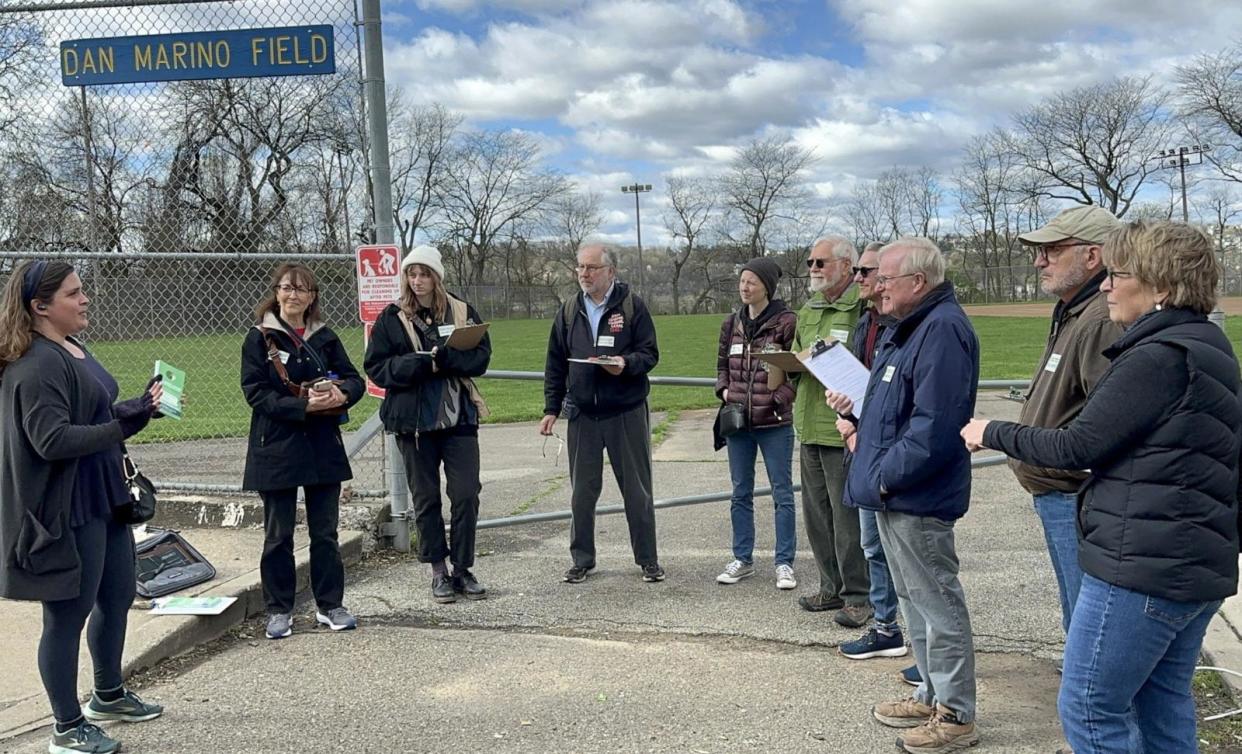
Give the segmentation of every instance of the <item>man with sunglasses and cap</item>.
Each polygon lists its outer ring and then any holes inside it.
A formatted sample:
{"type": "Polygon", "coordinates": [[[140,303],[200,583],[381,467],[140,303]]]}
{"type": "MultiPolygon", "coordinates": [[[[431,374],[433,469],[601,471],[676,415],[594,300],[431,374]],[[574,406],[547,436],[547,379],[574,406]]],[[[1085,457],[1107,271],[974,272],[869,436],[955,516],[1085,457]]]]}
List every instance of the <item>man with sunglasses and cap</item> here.
{"type": "MultiPolygon", "coordinates": [[[[844,441],[836,426],[836,413],[823,402],[824,388],[809,372],[795,375],[794,429],[800,442],[800,470],[804,524],[819,572],[819,590],[798,598],[800,607],[811,612],[835,611],[848,616],[855,626],[864,625],[870,616],[868,568],[861,545],[858,512],[844,505],[843,494],[845,482],[844,441]]],[[[853,284],[853,269],[859,257],[853,244],[841,236],[826,236],[813,243],[806,261],[811,297],[800,310],[792,350],[798,353],[820,339],[837,340],[853,348],[852,333],[866,305],[853,284]]]]}
{"type": "MultiPolygon", "coordinates": [[[[1120,328],[1110,320],[1106,298],[1099,287],[1106,275],[1101,247],[1122,224],[1113,214],[1100,206],[1080,206],[1061,212],[1047,225],[1019,236],[1021,242],[1030,247],[1043,292],[1057,297],[1045,351],[1036,369],[1018,421],[1031,427],[1058,428],[1069,424],[1081,411],[1091,390],[1111,364],[1102,352],[1122,335],[1120,328]]],[[[1088,473],[1036,467],[1010,459],[1009,464],[1020,484],[1033,496],[1035,510],[1040,519],[1059,588],[1062,628],[1067,632],[1083,575],[1078,563],[1077,492],[1088,473]]]]}

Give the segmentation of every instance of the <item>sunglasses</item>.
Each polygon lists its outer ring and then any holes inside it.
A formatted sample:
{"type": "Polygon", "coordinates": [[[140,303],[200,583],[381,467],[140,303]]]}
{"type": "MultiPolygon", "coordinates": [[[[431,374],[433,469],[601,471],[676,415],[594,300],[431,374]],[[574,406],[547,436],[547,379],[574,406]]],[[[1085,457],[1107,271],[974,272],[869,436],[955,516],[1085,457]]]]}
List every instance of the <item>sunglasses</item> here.
{"type": "Polygon", "coordinates": [[[851,268],[853,274],[865,278],[871,273],[879,269],[877,267],[855,266],[851,268]]]}
{"type": "Polygon", "coordinates": [[[822,269],[829,263],[836,260],[828,260],[822,259],[810,258],[806,260],[806,267],[809,269],[822,269]]]}

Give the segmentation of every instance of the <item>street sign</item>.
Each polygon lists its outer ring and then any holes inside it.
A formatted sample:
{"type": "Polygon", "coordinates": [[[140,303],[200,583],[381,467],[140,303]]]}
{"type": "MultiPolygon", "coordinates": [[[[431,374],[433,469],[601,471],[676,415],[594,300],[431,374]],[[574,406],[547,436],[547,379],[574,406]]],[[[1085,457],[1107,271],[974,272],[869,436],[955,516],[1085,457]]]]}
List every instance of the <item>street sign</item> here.
{"type": "MultiPolygon", "coordinates": [[[[368,377],[366,377],[366,393],[381,399],[385,398],[386,393],[385,389],[378,386],[368,377]]],[[[364,352],[369,343],[374,324],[373,322],[364,322],[364,352]]]]}
{"type": "Polygon", "coordinates": [[[62,83],[66,86],[80,86],[162,81],[331,74],[335,72],[334,29],[330,24],[294,27],[229,30],[138,36],[66,40],[59,46],[62,83]]]}
{"type": "Polygon", "coordinates": [[[397,300],[400,294],[400,272],[399,268],[400,252],[394,244],[360,245],[356,250],[356,273],[358,284],[359,317],[363,323],[373,323],[387,306],[397,300]]]}

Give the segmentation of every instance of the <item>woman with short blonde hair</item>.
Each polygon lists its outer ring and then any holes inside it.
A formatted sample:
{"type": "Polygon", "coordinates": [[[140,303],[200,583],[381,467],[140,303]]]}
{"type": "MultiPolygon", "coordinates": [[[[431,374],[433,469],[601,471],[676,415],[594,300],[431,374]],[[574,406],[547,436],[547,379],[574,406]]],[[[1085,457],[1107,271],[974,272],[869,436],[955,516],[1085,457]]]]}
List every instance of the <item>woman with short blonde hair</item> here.
{"type": "Polygon", "coordinates": [[[1242,381],[1234,351],[1221,329],[1208,321],[1219,273],[1211,242],[1201,231],[1180,223],[1139,221],[1124,226],[1103,247],[1107,276],[1102,284],[1112,320],[1125,328],[1122,337],[1103,353],[1113,362],[1089,396],[1079,416],[1062,429],[1045,429],[998,421],[972,420],[961,432],[969,448],[991,447],[1026,463],[1052,468],[1092,470],[1079,493],[1079,561],[1085,574],[1068,629],[1058,707],[1066,736],[1075,754],[1120,754],[1130,751],[1130,725],[1137,725],[1144,752],[1197,752],[1195,707],[1190,685],[1207,625],[1225,598],[1237,592],[1239,547],[1238,468],[1242,437],[1242,381]]]}

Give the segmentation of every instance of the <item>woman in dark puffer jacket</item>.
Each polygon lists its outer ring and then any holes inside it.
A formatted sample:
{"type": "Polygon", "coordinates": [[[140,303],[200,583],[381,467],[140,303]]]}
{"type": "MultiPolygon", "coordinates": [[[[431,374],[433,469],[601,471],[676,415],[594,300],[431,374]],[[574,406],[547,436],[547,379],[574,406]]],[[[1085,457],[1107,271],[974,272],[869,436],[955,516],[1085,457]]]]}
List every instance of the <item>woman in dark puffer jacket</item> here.
{"type": "Polygon", "coordinates": [[[733,492],[731,506],[733,559],[716,579],[721,584],[733,584],[754,574],[753,556],[754,538],[754,475],[757,452],[762,452],[775,506],[776,544],[775,548],[776,586],[783,590],[797,587],[792,568],[796,545],[796,522],[791,469],[794,440],[792,410],[795,392],[781,370],[755,357],[756,353],[788,351],[793,340],[798,317],[782,301],[772,299],[782,270],[773,259],[756,258],[744,265],[738,282],[742,306],[726,318],[722,326],[718,352],[716,392],[723,402],[745,406],[746,428],[726,437],[733,492]]]}
{"type": "Polygon", "coordinates": [[[1068,631],[1058,709],[1066,736],[1076,754],[1123,754],[1132,750],[1131,733],[1141,736],[1143,752],[1189,754],[1197,751],[1195,708],[1190,682],[1207,626],[1224,598],[1236,593],[1238,574],[1238,464],[1242,435],[1239,365],[1227,338],[1205,315],[1214,307],[1219,269],[1210,240],[1198,229],[1178,223],[1137,221],[1124,227],[1103,248],[1108,275],[1100,289],[1106,292],[1111,320],[1126,327],[1123,336],[1103,353],[1113,362],[1077,418],[1063,429],[1040,429],[1007,422],[972,420],[961,432],[969,448],[990,447],[1023,461],[1045,467],[1092,470],[1078,495],[1079,560],[1085,574],[1068,631]]]}

